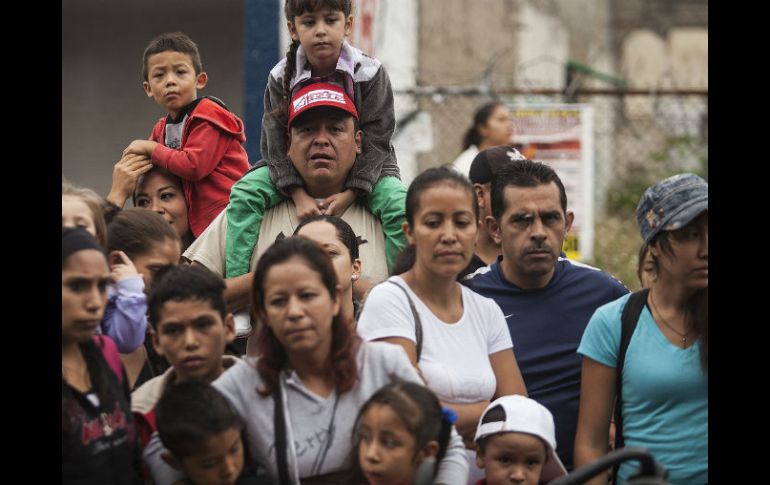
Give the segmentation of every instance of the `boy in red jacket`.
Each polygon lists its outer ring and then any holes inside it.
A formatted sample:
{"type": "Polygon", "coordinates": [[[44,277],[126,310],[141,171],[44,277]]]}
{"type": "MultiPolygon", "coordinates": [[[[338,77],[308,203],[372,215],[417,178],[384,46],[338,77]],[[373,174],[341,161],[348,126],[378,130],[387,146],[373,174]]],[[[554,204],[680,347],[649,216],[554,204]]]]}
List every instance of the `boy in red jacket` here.
{"type": "Polygon", "coordinates": [[[166,169],[182,179],[191,230],[196,238],[228,204],[231,187],[249,168],[247,153],[242,145],[245,139],[243,122],[226,107],[222,101],[210,96],[197,98],[197,90],[204,88],[209,78],[203,70],[197,45],[182,32],[162,34],[152,40],[144,51],[143,86],[146,93],[168,112],[168,116],[158,121],[149,140],[133,140],[122,154],[134,154],[147,156],[152,164],[166,169]]]}

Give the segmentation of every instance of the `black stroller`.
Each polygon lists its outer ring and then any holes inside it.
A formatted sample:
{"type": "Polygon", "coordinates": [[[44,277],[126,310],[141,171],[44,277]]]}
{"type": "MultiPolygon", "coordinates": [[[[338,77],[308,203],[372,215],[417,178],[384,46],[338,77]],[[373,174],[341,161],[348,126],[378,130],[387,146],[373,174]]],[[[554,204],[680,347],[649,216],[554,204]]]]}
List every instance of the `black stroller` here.
{"type": "Polygon", "coordinates": [[[626,447],[610,453],[598,460],[588,465],[578,468],[568,475],[549,482],[549,485],[569,485],[580,484],[627,460],[637,460],[641,462],[639,470],[626,481],[630,485],[670,485],[666,479],[667,473],[665,469],[655,461],[651,454],[645,448],[635,447],[626,447]]]}

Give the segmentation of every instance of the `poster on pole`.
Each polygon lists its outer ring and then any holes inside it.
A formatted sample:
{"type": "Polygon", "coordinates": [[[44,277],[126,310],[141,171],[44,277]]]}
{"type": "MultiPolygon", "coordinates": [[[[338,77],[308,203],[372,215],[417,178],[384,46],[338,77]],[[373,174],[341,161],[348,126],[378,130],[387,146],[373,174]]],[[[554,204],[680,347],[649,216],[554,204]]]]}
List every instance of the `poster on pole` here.
{"type": "Polygon", "coordinates": [[[568,258],[579,261],[593,260],[594,215],[593,210],[594,179],[593,118],[593,106],[581,104],[512,104],[510,106],[514,124],[513,143],[526,158],[547,164],[554,169],[564,184],[568,202],[568,210],[575,212],[575,219],[571,230],[565,238],[563,249],[568,258]]]}

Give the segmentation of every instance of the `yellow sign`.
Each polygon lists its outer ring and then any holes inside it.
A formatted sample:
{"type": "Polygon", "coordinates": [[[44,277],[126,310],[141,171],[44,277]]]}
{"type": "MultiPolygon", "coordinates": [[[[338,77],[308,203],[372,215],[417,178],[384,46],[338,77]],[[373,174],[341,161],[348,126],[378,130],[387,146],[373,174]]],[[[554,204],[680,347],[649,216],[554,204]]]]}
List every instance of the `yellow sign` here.
{"type": "Polygon", "coordinates": [[[564,240],[562,249],[566,255],[567,258],[574,260],[580,260],[579,243],[579,235],[571,233],[567,234],[564,240]]]}

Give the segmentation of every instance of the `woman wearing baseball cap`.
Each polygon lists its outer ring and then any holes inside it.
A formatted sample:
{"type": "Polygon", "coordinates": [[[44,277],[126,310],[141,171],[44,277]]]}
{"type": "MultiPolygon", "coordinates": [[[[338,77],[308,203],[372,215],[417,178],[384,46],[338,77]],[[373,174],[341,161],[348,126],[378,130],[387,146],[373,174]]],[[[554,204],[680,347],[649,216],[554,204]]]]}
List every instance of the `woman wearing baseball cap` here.
{"type": "MultiPolygon", "coordinates": [[[[657,461],[667,469],[669,482],[678,484],[707,483],[708,476],[708,183],[695,174],[680,174],[658,182],[644,192],[636,210],[636,216],[644,243],[648,245],[654,262],[655,274],[648,293],[628,295],[597,309],[587,327],[578,350],[583,357],[580,410],[575,446],[575,463],[578,467],[592,462],[607,453],[609,428],[616,393],[620,402],[618,438],[627,446],[640,446],[648,449],[657,461]],[[621,349],[622,319],[636,324],[627,327],[631,336],[624,353],[621,349]],[[634,308],[632,302],[638,298],[640,303],[636,319],[629,312],[622,318],[625,307],[634,308]]],[[[617,475],[620,482],[627,480],[637,466],[632,462],[622,464],[617,475]]],[[[597,477],[592,483],[606,483],[606,477],[597,477]]]]}

